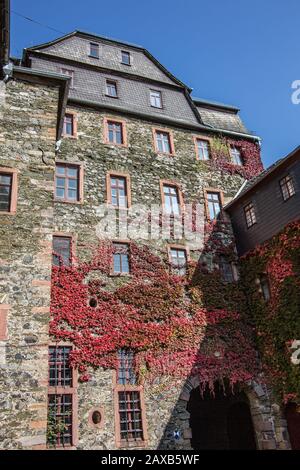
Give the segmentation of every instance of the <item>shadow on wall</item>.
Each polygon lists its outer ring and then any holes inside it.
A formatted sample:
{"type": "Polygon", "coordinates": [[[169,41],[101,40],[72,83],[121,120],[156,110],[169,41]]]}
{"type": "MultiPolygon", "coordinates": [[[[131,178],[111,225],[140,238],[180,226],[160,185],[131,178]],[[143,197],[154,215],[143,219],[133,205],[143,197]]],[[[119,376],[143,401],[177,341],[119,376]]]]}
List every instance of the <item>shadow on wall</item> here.
{"type": "MultiPolygon", "coordinates": [[[[247,380],[247,383],[237,382],[234,387],[229,386],[229,379],[226,375],[227,371],[219,369],[219,378],[217,373],[214,382],[214,395],[208,385],[204,389],[197,375],[193,373],[185,382],[158,446],[160,450],[192,449],[196,450],[215,449],[249,449],[264,448],[260,441],[261,430],[265,427],[269,433],[267,439],[269,448],[276,448],[274,426],[272,422],[271,409],[267,394],[263,387],[247,380]],[[260,387],[260,394],[254,392],[255,387],[260,387]]],[[[217,309],[224,309],[227,304],[230,311],[240,307],[241,311],[247,312],[247,305],[244,297],[238,295],[238,286],[233,283],[223,282],[224,292],[222,287],[218,292],[211,293],[208,284],[214,282],[209,274],[207,276],[203,275],[203,261],[201,257],[191,280],[192,285],[199,284],[201,291],[201,300],[203,307],[209,311],[217,309]],[[233,302],[228,298],[232,291],[233,302]],[[243,306],[241,301],[242,297],[244,301],[243,306]]],[[[235,254],[233,250],[231,230],[227,224],[227,235],[224,236],[224,230],[220,230],[217,223],[206,239],[203,253],[208,255],[214,252],[214,256],[225,255],[234,262],[235,254]]],[[[206,328],[206,335],[200,347],[203,355],[203,343],[205,352],[212,356],[216,345],[226,346],[226,334],[222,326],[216,343],[214,337],[210,337],[206,328]]],[[[239,341],[234,336],[234,342],[239,341]]],[[[214,264],[214,258],[210,262],[214,264]]],[[[228,348],[232,347],[229,342],[228,348]]]]}

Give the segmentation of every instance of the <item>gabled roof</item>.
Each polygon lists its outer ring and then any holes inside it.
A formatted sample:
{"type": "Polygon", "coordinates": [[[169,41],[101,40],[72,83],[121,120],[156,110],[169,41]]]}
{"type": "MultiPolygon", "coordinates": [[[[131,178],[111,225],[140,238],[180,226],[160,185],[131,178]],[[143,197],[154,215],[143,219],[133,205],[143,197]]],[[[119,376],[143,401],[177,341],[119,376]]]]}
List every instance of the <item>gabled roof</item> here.
{"type": "Polygon", "coordinates": [[[265,179],[271,177],[275,171],[279,170],[282,167],[287,164],[292,160],[299,154],[298,157],[300,160],[300,146],[298,146],[285,157],[278,160],[268,168],[261,172],[261,173],[250,180],[245,182],[243,186],[239,191],[232,201],[229,202],[225,207],[226,210],[232,208],[235,204],[238,201],[253,190],[255,190],[257,186],[265,181],[265,179]]]}
{"type": "Polygon", "coordinates": [[[173,81],[179,86],[184,88],[191,92],[191,88],[186,85],[165,68],[148,50],[141,46],[127,42],[102,36],[87,32],[78,30],[74,31],[49,42],[30,47],[24,49],[23,60],[25,64],[27,63],[28,53],[30,52],[39,51],[39,50],[61,42],[67,39],[75,36],[82,37],[87,39],[96,40],[100,40],[107,43],[119,45],[128,47],[132,49],[138,50],[144,53],[146,57],[150,60],[164,73],[173,81]]]}

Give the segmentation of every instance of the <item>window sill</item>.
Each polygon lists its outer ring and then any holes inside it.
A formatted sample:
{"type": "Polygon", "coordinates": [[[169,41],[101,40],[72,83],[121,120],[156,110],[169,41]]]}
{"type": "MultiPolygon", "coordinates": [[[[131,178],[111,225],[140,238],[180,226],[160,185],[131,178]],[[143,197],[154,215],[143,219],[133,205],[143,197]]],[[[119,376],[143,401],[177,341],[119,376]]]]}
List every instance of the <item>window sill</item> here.
{"type": "Polygon", "coordinates": [[[88,57],[94,59],[99,60],[100,58],[100,56],[95,56],[88,54],[88,57]]]}
{"type": "Polygon", "coordinates": [[[73,139],[77,140],[78,139],[77,135],[62,134],[62,136],[65,140],[65,138],[68,139],[73,139]]]}
{"type": "Polygon", "coordinates": [[[159,156],[165,156],[172,157],[176,157],[176,154],[174,153],[165,152],[161,152],[156,150],[156,154],[159,156]]]}
{"type": "Polygon", "coordinates": [[[55,198],[54,197],[54,202],[59,203],[75,205],[83,205],[83,200],[77,201],[72,201],[62,200],[55,198]]]}
{"type": "Polygon", "coordinates": [[[162,106],[158,106],[150,105],[151,108],[162,110],[164,109],[162,106]]]}
{"type": "Polygon", "coordinates": [[[16,215],[16,211],[0,211],[0,216],[3,215],[7,215],[12,216],[16,215]]]}
{"type": "Polygon", "coordinates": [[[104,96],[109,98],[118,99],[120,98],[118,96],[114,96],[107,94],[104,95],[104,96]]]}
{"type": "Polygon", "coordinates": [[[128,146],[128,145],[124,143],[124,144],[113,143],[111,142],[105,141],[104,143],[105,145],[109,145],[113,147],[127,148],[128,146]]]}

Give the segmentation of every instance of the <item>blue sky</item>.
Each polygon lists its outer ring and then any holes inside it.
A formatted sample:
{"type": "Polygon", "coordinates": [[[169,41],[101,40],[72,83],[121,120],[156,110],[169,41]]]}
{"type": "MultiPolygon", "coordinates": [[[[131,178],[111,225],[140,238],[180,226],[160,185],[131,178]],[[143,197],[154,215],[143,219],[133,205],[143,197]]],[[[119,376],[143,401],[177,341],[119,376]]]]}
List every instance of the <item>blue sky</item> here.
{"type": "MultiPolygon", "coordinates": [[[[216,0],[209,2],[205,0],[151,0],[151,2],[139,0],[84,0],[53,0],[49,1],[33,0],[11,0],[11,9],[64,33],[79,29],[142,45],[146,48],[177,77],[193,88],[193,95],[205,99],[236,105],[241,108],[241,115],[247,127],[262,138],[262,155],[265,166],[285,155],[300,143],[300,105],[292,104],[291,97],[292,92],[291,85],[294,80],[300,79],[300,44],[299,37],[300,15],[300,0],[216,0]]],[[[28,21],[12,13],[11,17],[12,37],[12,55],[21,56],[23,48],[53,39],[61,34],[28,21]]]]}

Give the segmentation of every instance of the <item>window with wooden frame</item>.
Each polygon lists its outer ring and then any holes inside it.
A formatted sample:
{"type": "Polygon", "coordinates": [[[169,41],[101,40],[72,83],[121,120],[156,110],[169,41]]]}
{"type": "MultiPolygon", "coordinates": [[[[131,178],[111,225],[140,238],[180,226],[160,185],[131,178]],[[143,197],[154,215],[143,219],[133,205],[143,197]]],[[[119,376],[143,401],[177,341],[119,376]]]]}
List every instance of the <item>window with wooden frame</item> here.
{"type": "Polygon", "coordinates": [[[117,433],[116,440],[119,447],[139,446],[144,444],[146,435],[143,398],[142,393],[142,386],[138,385],[137,376],[134,367],[134,354],[129,350],[124,349],[119,351],[118,356],[118,368],[116,376],[115,396],[116,398],[116,421],[117,433]]]}
{"type": "Polygon", "coordinates": [[[292,197],[294,194],[295,196],[295,189],[293,179],[291,176],[292,175],[287,175],[280,180],[280,185],[282,196],[284,200],[285,201],[292,197]]]}
{"type": "Polygon", "coordinates": [[[173,216],[180,215],[182,203],[180,189],[175,185],[166,183],[162,183],[162,187],[161,189],[162,193],[162,197],[163,209],[166,214],[173,215],[173,216]]]}
{"type": "Polygon", "coordinates": [[[219,218],[221,213],[223,200],[222,202],[222,191],[206,190],[204,192],[205,196],[205,200],[207,217],[209,220],[213,220],[219,218]]]}
{"type": "Polygon", "coordinates": [[[256,224],[257,222],[255,210],[254,206],[252,202],[249,202],[248,204],[244,206],[244,213],[246,221],[247,227],[249,228],[256,224]]]}
{"type": "Polygon", "coordinates": [[[129,208],[131,205],[131,200],[130,179],[129,175],[118,173],[107,173],[107,202],[116,208],[123,209],[129,208]]]}
{"type": "Polygon", "coordinates": [[[170,246],[169,249],[169,260],[171,264],[171,268],[174,273],[179,275],[181,276],[186,274],[187,268],[187,251],[185,248],[181,247],[174,246],[170,246]]]}
{"type": "Polygon", "coordinates": [[[77,121],[76,114],[74,113],[66,113],[64,118],[63,129],[63,136],[66,137],[77,137],[77,121]]]}
{"type": "Polygon", "coordinates": [[[127,51],[121,51],[121,63],[124,65],[129,65],[127,66],[131,65],[131,57],[129,52],[127,51]]]}
{"type": "Polygon", "coordinates": [[[150,103],[152,107],[158,108],[162,108],[162,96],[161,91],[157,90],[150,89],[150,103]]]}
{"type": "Polygon", "coordinates": [[[58,201],[73,203],[82,202],[82,189],[83,184],[82,165],[77,165],[60,162],[56,163],[55,178],[55,199],[58,201]]]}
{"type": "Polygon", "coordinates": [[[116,81],[110,80],[106,80],[106,96],[112,97],[113,98],[117,98],[118,96],[117,89],[117,85],[116,81]]]}
{"type": "Polygon", "coordinates": [[[70,77],[70,88],[73,88],[74,86],[74,71],[70,69],[65,68],[61,68],[61,73],[70,77]]]}
{"type": "Polygon", "coordinates": [[[196,155],[198,160],[210,160],[210,144],[209,140],[205,139],[198,138],[195,138],[196,155]]]}
{"type": "Polygon", "coordinates": [[[17,199],[17,170],[9,168],[0,168],[0,215],[7,214],[12,214],[12,215],[16,213],[17,199]]]}
{"type": "Polygon", "coordinates": [[[130,272],[130,267],[129,250],[130,248],[128,243],[114,242],[113,245],[113,274],[129,274],[130,272]]]}
{"type": "Polygon", "coordinates": [[[90,43],[90,49],[89,53],[90,57],[98,59],[100,54],[100,48],[98,43],[90,43]]]}
{"type": "Polygon", "coordinates": [[[242,154],[240,150],[240,149],[235,146],[230,146],[230,153],[231,159],[233,164],[241,166],[243,166],[243,161],[242,154]]]}
{"type": "Polygon", "coordinates": [[[70,354],[72,350],[71,346],[56,346],[49,346],[49,368],[48,391],[48,414],[47,437],[47,445],[50,447],[71,447],[76,444],[77,426],[76,420],[77,406],[76,394],[77,378],[73,369],[70,365],[70,354]]]}
{"type": "Polygon", "coordinates": [[[127,144],[126,134],[126,130],[124,121],[118,121],[111,119],[106,119],[104,120],[105,130],[105,142],[111,144],[123,146],[126,146],[127,144]]]}
{"type": "Polygon", "coordinates": [[[155,149],[157,153],[163,153],[172,155],[175,153],[174,150],[173,138],[171,132],[165,130],[155,129],[153,130],[155,149]]]}
{"type": "Polygon", "coordinates": [[[72,263],[72,237],[62,236],[53,236],[52,247],[52,264],[55,266],[70,266],[72,263]]]}

